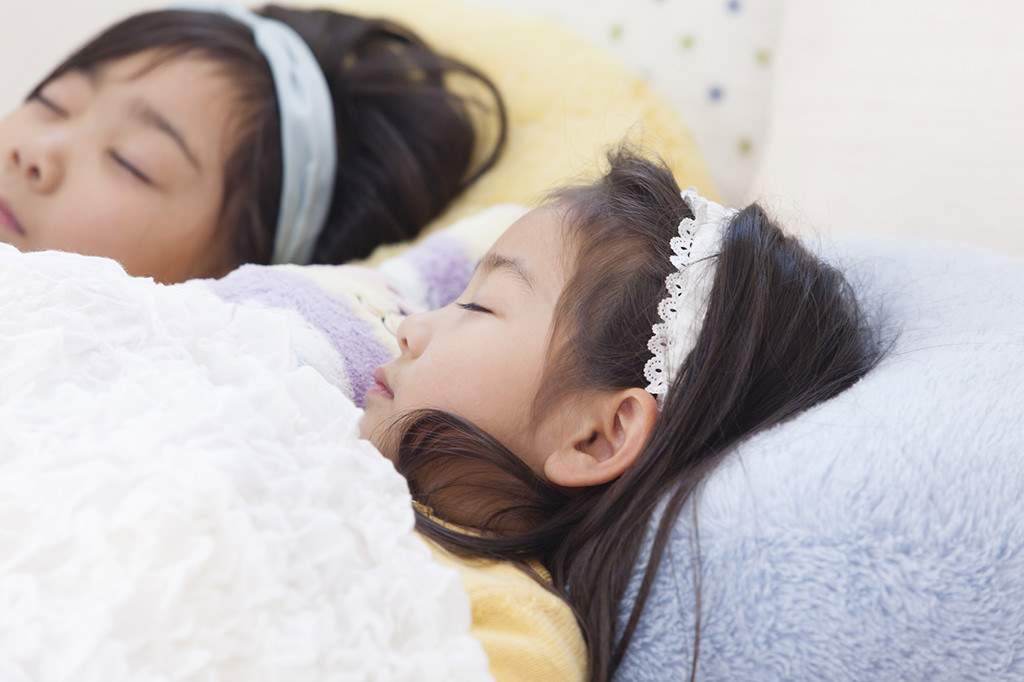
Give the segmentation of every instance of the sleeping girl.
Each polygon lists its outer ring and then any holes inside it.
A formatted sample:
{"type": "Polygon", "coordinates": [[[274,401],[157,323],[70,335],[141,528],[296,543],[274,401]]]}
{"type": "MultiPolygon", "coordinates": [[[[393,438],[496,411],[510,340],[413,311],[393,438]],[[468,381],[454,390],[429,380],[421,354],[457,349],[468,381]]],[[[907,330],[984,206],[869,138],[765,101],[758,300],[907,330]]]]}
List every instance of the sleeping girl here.
{"type": "Polygon", "coordinates": [[[398,330],[400,357],[376,370],[376,385],[368,391],[361,430],[407,477],[417,508],[417,527],[435,545],[437,556],[460,567],[474,606],[474,632],[487,647],[496,679],[610,680],[647,598],[642,589],[627,625],[617,629],[616,616],[647,525],[659,503],[667,505],[645,582],[649,589],[672,519],[731,445],[843,391],[877,363],[881,348],[843,275],[782,233],[757,205],[732,212],[679,187],[667,168],[624,150],[611,155],[609,172],[594,184],[565,189],[511,226],[484,257],[463,294],[448,307],[404,319],[398,330]]]}
{"type": "Polygon", "coordinates": [[[270,5],[254,13],[231,5],[191,6],[139,14],[110,27],[56,67],[0,125],[0,239],[24,251],[54,249],[114,258],[131,274],[167,283],[223,275],[243,263],[339,263],[368,255],[378,244],[411,238],[456,195],[494,163],[505,141],[505,115],[501,97],[489,79],[472,67],[438,53],[401,25],[324,10],[295,10],[270,5]],[[452,91],[450,76],[460,76],[488,92],[488,113],[497,123],[493,146],[486,148],[475,111],[481,97],[452,91]]]}

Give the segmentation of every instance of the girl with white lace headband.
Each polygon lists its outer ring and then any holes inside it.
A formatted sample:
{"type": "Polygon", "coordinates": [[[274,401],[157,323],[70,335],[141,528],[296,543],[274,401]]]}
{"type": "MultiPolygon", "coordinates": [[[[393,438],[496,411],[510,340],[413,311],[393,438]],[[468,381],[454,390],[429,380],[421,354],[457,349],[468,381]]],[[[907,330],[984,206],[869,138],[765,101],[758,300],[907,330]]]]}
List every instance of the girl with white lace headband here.
{"type": "Polygon", "coordinates": [[[330,11],[294,9],[269,5],[254,12],[234,4],[191,2],[132,16],[110,27],[68,57],[35,87],[22,105],[0,120],[0,239],[24,251],[54,249],[114,258],[131,274],[169,283],[197,277],[219,277],[243,263],[340,263],[367,256],[377,245],[414,238],[457,194],[493,164],[504,144],[506,112],[493,82],[474,68],[437,52],[398,23],[330,11]],[[456,74],[483,86],[474,98],[452,91],[445,81],[456,74]]]}
{"type": "MultiPolygon", "coordinates": [[[[757,205],[733,212],[680,187],[666,167],[626,149],[611,154],[609,171],[593,184],[567,188],[511,226],[482,260],[462,296],[445,308],[405,319],[399,329],[400,357],[376,371],[377,385],[368,391],[362,430],[408,479],[418,507],[417,527],[431,541],[457,555],[498,559],[525,567],[562,595],[575,615],[587,648],[576,679],[611,680],[648,595],[644,587],[628,621],[617,623],[620,603],[653,513],[664,513],[644,580],[654,580],[673,518],[733,444],[846,389],[878,361],[880,348],[842,274],[781,232],[757,205]]],[[[528,641],[554,637],[550,629],[535,627],[520,635],[528,641]]]]}

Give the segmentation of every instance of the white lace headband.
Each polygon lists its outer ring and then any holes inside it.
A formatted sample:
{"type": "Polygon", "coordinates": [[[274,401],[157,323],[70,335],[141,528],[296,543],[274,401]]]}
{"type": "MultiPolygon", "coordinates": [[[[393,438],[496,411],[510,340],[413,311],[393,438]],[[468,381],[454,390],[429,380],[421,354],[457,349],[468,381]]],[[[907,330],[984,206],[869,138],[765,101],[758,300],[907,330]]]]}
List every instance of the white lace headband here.
{"type": "Polygon", "coordinates": [[[173,5],[173,9],[222,13],[246,25],[253,33],[255,44],[268,62],[274,81],[280,120],[282,152],[282,185],[272,258],[274,264],[287,263],[308,264],[332,202],[337,162],[333,103],[326,79],[312,51],[299,34],[282,22],[258,15],[240,6],[224,3],[183,3],[173,5]]]}
{"type": "Polygon", "coordinates": [[[654,356],[645,365],[644,374],[649,383],[646,390],[658,398],[660,404],[688,355],[694,348],[707,307],[715,272],[715,267],[723,233],[737,212],[701,197],[693,187],[682,192],[682,198],[695,217],[682,220],[678,228],[678,235],[669,240],[672,254],[668,257],[676,269],[665,278],[668,294],[657,306],[662,322],[654,324],[648,347],[654,356]]]}

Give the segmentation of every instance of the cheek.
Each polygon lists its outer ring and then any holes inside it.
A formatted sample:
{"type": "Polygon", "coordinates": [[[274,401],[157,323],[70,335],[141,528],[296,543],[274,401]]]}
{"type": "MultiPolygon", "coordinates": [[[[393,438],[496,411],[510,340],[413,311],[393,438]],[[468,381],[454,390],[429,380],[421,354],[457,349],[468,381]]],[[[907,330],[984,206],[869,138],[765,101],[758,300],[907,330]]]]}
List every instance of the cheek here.
{"type": "Polygon", "coordinates": [[[466,407],[474,401],[473,386],[468,387],[462,386],[444,373],[430,372],[421,372],[416,383],[404,386],[394,403],[395,414],[402,414],[420,409],[435,409],[451,412],[469,419],[466,407]]]}
{"type": "Polygon", "coordinates": [[[537,389],[537,382],[529,371],[522,371],[513,363],[494,362],[493,364],[467,376],[466,383],[445,390],[447,409],[464,417],[497,439],[516,454],[522,456],[525,442],[524,438],[529,429],[533,402],[537,389]]]}
{"type": "Polygon", "coordinates": [[[152,222],[156,211],[138,198],[123,191],[115,191],[95,180],[63,195],[50,220],[50,232],[59,243],[51,245],[82,253],[112,256],[128,253],[134,244],[153,229],[152,222]]]}
{"type": "Polygon", "coordinates": [[[23,105],[0,117],[0,141],[4,145],[3,154],[9,153],[15,142],[24,141],[28,136],[33,127],[29,124],[27,106],[23,105]]]}
{"type": "Polygon", "coordinates": [[[469,421],[500,441],[513,452],[522,456],[544,360],[546,347],[540,342],[535,349],[520,341],[525,335],[508,332],[507,337],[474,339],[461,335],[456,339],[434,339],[428,355],[420,358],[407,370],[392,406],[395,416],[417,409],[432,408],[452,413],[469,421]]]}
{"type": "Polygon", "coordinates": [[[231,246],[233,242],[227,229],[219,230],[224,197],[222,183],[218,180],[211,179],[196,186],[176,201],[157,219],[166,234],[171,235],[183,251],[194,254],[204,253],[206,260],[223,261],[225,265],[236,266],[231,246]]]}
{"type": "Polygon", "coordinates": [[[212,258],[211,244],[214,236],[215,222],[207,216],[217,211],[217,202],[197,202],[195,196],[176,197],[175,201],[165,201],[159,194],[143,188],[108,187],[94,180],[87,189],[84,185],[63,195],[61,205],[49,213],[45,248],[54,248],[90,255],[99,255],[117,260],[130,275],[149,276],[163,282],[172,282],[210,274],[208,261],[212,258]]]}
{"type": "Polygon", "coordinates": [[[211,177],[204,178],[200,181],[184,190],[170,208],[181,213],[180,218],[187,218],[189,224],[210,226],[218,221],[224,200],[224,190],[221,175],[223,171],[219,166],[215,173],[210,173],[211,177]]]}

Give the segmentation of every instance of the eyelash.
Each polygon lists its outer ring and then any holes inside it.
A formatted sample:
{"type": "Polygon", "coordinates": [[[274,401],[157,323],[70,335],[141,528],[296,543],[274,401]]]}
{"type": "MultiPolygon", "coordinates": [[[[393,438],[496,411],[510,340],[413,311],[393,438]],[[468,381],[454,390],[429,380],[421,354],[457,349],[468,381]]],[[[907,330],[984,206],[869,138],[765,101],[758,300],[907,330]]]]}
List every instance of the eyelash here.
{"type": "Polygon", "coordinates": [[[487,313],[491,313],[492,311],[477,304],[472,302],[468,303],[456,303],[456,305],[464,310],[475,312],[487,313]]]}
{"type": "Polygon", "coordinates": [[[68,113],[65,109],[46,97],[40,93],[35,93],[32,98],[54,113],[62,117],[67,117],[68,113]]]}
{"type": "Polygon", "coordinates": [[[115,151],[111,150],[109,153],[110,157],[118,164],[142,182],[148,185],[153,185],[152,180],[144,173],[122,157],[115,151]]]}

